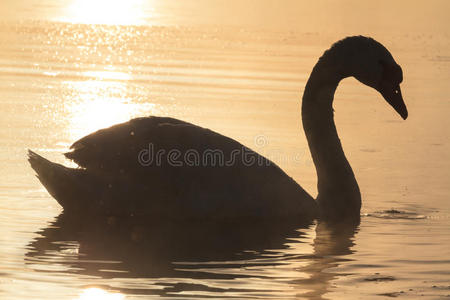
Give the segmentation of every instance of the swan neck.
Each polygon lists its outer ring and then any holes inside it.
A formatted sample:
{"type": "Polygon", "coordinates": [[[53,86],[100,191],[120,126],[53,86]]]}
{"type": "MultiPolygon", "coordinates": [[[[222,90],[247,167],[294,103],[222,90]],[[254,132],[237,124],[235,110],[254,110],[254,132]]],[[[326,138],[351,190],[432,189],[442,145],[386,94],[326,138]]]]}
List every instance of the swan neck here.
{"type": "Polygon", "coordinates": [[[302,105],[302,120],[306,136],[318,177],[318,195],[317,199],[323,218],[333,219],[360,218],[361,199],[359,188],[352,169],[344,153],[335,125],[332,106],[335,92],[340,80],[346,76],[336,68],[323,60],[319,60],[312,72],[305,89],[302,105]]]}

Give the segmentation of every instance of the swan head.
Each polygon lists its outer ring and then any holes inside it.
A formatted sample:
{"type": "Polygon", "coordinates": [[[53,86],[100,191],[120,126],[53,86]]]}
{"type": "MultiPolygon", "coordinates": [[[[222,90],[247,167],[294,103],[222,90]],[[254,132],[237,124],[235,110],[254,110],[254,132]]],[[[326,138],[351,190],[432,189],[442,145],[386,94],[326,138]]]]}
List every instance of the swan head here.
{"type": "Polygon", "coordinates": [[[401,67],[397,64],[389,51],[380,43],[371,38],[362,36],[348,37],[334,44],[325,54],[330,54],[325,56],[330,56],[331,60],[327,59],[329,61],[339,62],[337,67],[342,78],[352,76],[362,83],[377,90],[384,98],[396,111],[405,120],[408,116],[408,112],[401,93],[400,84],[403,79],[403,73],[401,67]]]}

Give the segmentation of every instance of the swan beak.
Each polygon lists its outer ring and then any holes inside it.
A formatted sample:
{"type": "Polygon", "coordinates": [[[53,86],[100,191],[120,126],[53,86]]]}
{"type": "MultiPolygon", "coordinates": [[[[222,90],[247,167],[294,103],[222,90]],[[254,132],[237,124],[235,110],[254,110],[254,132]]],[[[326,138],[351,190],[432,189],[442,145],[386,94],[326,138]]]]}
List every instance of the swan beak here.
{"type": "Polygon", "coordinates": [[[399,85],[382,84],[378,90],[382,95],[384,98],[395,110],[404,120],[406,120],[408,116],[408,111],[402,97],[401,90],[399,85]]]}

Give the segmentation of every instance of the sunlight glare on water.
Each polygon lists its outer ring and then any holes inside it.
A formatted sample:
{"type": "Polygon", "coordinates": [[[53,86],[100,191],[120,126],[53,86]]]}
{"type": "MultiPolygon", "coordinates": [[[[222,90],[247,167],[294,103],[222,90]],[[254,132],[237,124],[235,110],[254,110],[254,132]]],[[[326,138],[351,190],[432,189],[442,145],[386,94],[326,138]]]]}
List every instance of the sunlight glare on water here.
{"type": "Polygon", "coordinates": [[[79,297],[73,300],[121,300],[125,299],[125,295],[118,293],[113,293],[105,291],[99,288],[89,288],[85,290],[84,290],[79,297]]]}
{"type": "Polygon", "coordinates": [[[151,8],[149,11],[148,6],[154,1],[136,0],[129,0],[125,1],[119,0],[74,0],[68,6],[66,10],[66,16],[61,19],[61,21],[75,23],[96,24],[119,25],[138,25],[143,24],[146,18],[151,18],[151,8]],[[144,3],[147,7],[148,10],[144,11],[144,3]]]}
{"type": "Polygon", "coordinates": [[[115,124],[126,121],[145,109],[145,113],[153,113],[155,105],[151,103],[144,105],[138,105],[130,103],[131,99],[127,97],[127,87],[126,80],[130,76],[124,73],[99,71],[97,72],[89,71],[84,73],[87,77],[95,77],[95,79],[84,81],[68,81],[64,82],[66,89],[73,101],[67,102],[65,109],[67,113],[66,117],[68,121],[68,130],[72,139],[75,140],[99,129],[108,127],[115,124]],[[108,81],[115,78],[118,81],[108,81]]]}

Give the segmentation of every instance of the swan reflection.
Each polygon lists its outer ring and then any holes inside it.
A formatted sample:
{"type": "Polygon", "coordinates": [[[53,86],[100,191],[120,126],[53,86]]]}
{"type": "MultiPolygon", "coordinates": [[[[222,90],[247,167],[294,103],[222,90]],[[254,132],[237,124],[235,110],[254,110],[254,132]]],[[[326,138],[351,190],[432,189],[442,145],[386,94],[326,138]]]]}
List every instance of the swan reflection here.
{"type": "Polygon", "coordinates": [[[41,265],[61,264],[66,266],[65,272],[78,276],[91,276],[99,279],[98,284],[109,289],[117,290],[124,294],[153,294],[166,296],[184,293],[191,295],[226,295],[230,297],[246,294],[250,296],[256,293],[271,295],[275,298],[284,298],[296,295],[319,297],[327,292],[332,281],[337,275],[325,270],[338,266],[342,261],[347,260],[345,256],[352,253],[353,238],[357,229],[356,225],[340,225],[297,223],[257,222],[253,221],[239,222],[171,222],[159,223],[133,219],[103,218],[89,221],[85,218],[62,213],[51,225],[39,232],[40,236],[30,243],[26,259],[27,263],[35,269],[52,270],[41,265]],[[121,286],[115,286],[112,279],[120,278],[121,286]]]}

